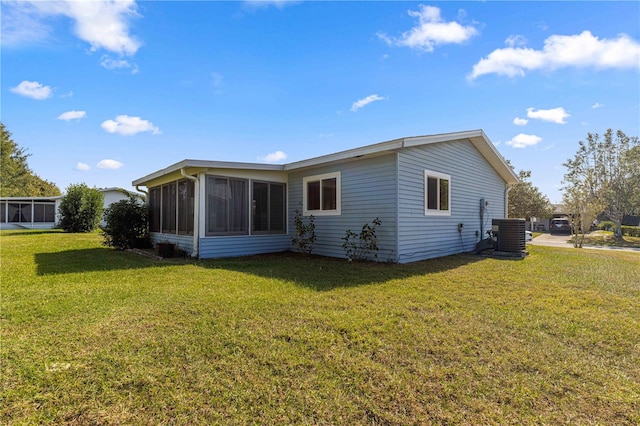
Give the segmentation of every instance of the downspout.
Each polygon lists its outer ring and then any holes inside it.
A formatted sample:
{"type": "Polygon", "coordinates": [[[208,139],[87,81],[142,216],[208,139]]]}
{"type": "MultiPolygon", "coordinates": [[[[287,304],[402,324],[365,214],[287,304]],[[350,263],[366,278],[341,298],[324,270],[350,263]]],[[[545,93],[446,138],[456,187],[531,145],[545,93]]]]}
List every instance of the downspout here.
{"type": "Polygon", "coordinates": [[[146,195],[148,198],[148,191],[144,190],[139,188],[139,185],[136,185],[135,187],[137,191],[142,193],[146,195]]]}
{"type": "Polygon", "coordinates": [[[508,218],[508,203],[509,199],[508,194],[510,190],[513,187],[508,184],[505,185],[504,198],[504,218],[508,218]]]}
{"type": "Polygon", "coordinates": [[[184,168],[181,168],[180,171],[182,176],[194,182],[194,219],[193,242],[193,250],[190,257],[198,258],[199,240],[199,178],[189,175],[187,175],[184,168]]]}

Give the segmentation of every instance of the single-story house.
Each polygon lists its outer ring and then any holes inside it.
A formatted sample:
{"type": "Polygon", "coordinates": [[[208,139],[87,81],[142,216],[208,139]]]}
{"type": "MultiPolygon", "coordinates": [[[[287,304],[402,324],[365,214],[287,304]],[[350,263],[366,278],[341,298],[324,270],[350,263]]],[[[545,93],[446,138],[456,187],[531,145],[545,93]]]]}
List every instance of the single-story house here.
{"type": "MultiPolygon", "coordinates": [[[[60,203],[64,195],[44,197],[0,197],[0,229],[53,229],[59,222],[59,215],[58,210],[60,203]]],[[[104,197],[104,209],[108,207],[114,202],[128,198],[126,194],[141,198],[141,194],[125,190],[125,189],[112,187],[99,189],[104,197]]],[[[101,224],[106,225],[104,219],[101,224]]]]}
{"type": "Polygon", "coordinates": [[[470,251],[491,227],[492,219],[506,217],[509,186],[518,182],[517,177],[482,130],[453,133],[403,138],[282,165],[196,160],[186,159],[133,181],[134,186],[148,188],[151,239],[154,243],[170,241],[197,258],[213,258],[259,254],[293,250],[292,239],[296,232],[294,221],[297,211],[307,220],[314,217],[316,239],[313,254],[346,258],[342,245],[347,230],[358,232],[377,217],[382,223],[377,228],[378,260],[403,263],[470,251]]]}

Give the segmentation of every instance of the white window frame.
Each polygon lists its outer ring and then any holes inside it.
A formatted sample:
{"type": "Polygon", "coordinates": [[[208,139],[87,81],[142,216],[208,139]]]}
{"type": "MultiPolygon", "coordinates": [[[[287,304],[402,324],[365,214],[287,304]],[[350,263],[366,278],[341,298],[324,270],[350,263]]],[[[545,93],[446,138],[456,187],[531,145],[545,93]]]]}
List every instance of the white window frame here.
{"type": "Polygon", "coordinates": [[[303,177],[303,215],[308,216],[312,215],[317,216],[337,216],[341,215],[341,172],[332,172],[334,173],[329,173],[318,175],[303,177]],[[311,182],[326,180],[336,178],[336,209],[328,210],[323,210],[322,207],[323,203],[322,196],[322,183],[320,186],[320,209],[314,210],[310,210],[307,208],[308,204],[308,192],[307,194],[308,183],[311,182]]]}
{"type": "Polygon", "coordinates": [[[424,206],[425,216],[451,216],[451,205],[452,201],[451,196],[451,191],[452,185],[451,176],[446,174],[432,171],[428,170],[424,170],[424,206]],[[438,209],[428,209],[428,179],[429,177],[438,179],[437,201],[438,209]],[[448,210],[439,210],[440,202],[440,183],[441,179],[448,181],[448,210]]]}

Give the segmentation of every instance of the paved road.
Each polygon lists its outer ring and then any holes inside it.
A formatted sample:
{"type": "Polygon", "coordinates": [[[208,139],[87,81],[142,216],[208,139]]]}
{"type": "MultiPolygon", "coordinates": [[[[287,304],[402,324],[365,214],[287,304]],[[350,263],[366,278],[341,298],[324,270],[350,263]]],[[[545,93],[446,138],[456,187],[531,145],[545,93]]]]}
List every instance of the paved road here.
{"type": "MultiPolygon", "coordinates": [[[[570,241],[571,235],[559,234],[554,235],[548,234],[542,234],[532,240],[529,244],[543,246],[562,247],[573,248],[573,245],[570,241]]],[[[589,249],[610,250],[621,251],[640,252],[640,248],[619,247],[601,246],[585,246],[582,248],[589,249]]]]}

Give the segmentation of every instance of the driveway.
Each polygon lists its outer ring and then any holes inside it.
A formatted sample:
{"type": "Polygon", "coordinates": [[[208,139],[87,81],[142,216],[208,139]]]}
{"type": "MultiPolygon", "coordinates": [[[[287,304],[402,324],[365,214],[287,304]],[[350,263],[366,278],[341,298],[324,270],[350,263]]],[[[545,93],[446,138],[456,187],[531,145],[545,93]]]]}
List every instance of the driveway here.
{"type": "MultiPolygon", "coordinates": [[[[573,248],[573,244],[570,241],[572,235],[564,234],[557,234],[553,235],[544,233],[540,235],[527,244],[544,246],[559,247],[573,248]]],[[[636,252],[640,253],[640,248],[621,247],[601,246],[592,246],[586,245],[582,248],[589,249],[608,250],[636,252]]]]}

